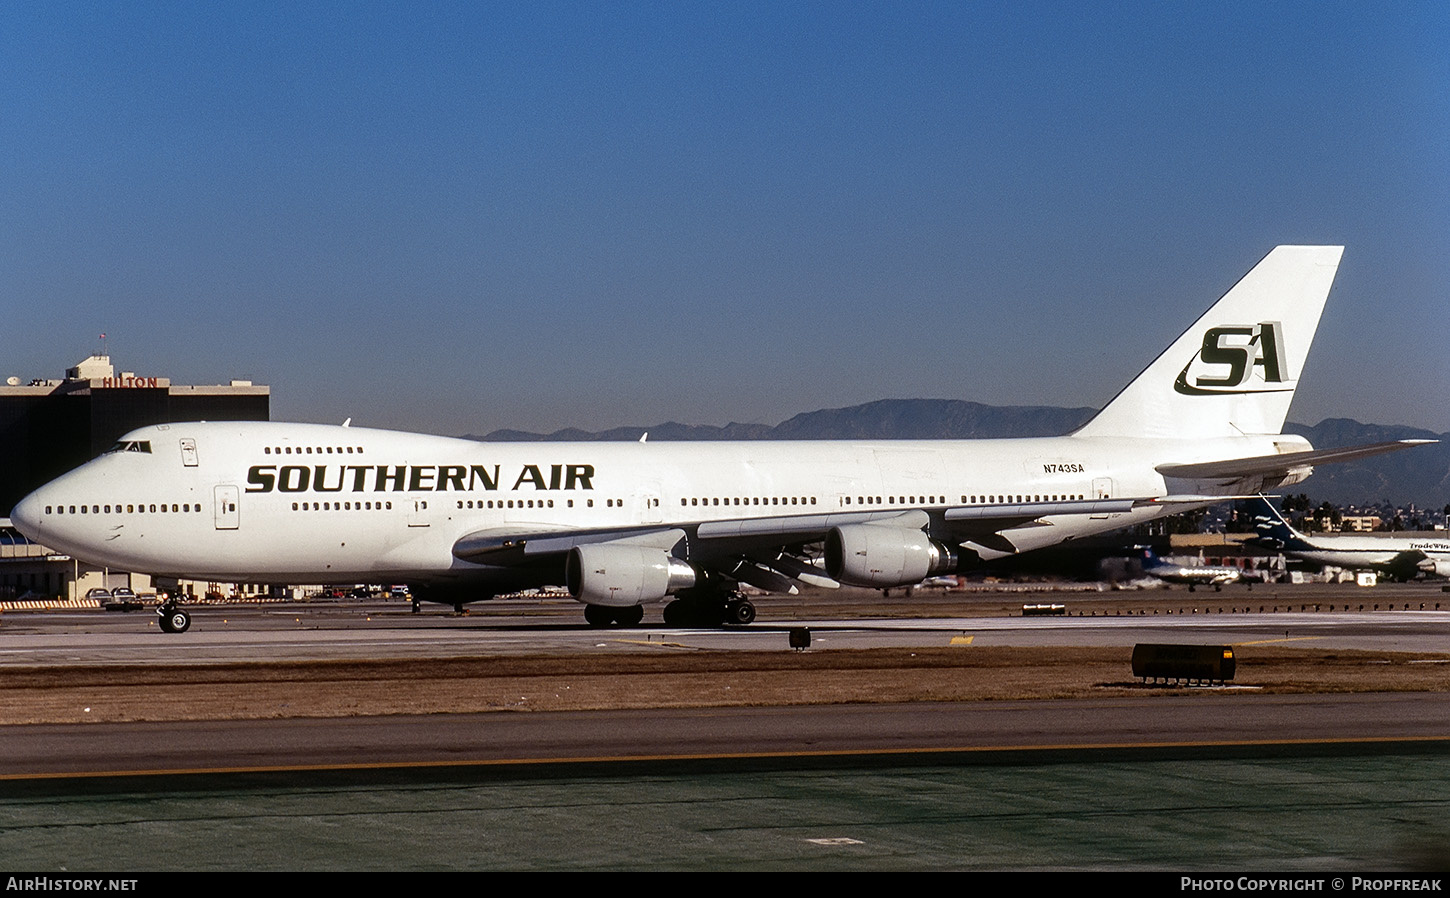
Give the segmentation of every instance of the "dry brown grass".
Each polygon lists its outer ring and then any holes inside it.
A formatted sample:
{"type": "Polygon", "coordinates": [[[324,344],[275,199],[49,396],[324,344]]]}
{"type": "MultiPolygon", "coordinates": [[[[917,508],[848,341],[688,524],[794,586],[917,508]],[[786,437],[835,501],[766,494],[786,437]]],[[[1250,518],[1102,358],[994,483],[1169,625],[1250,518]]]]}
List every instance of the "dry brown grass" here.
{"type": "MultiPolygon", "coordinates": [[[[7,669],[0,673],[0,724],[152,720],[209,720],[442,713],[934,701],[1022,700],[1097,696],[1177,694],[1191,690],[1140,685],[1131,675],[1129,647],[945,647],[821,652],[713,652],[460,659],[286,662],[212,665],[86,666],[7,669]]],[[[1249,646],[1239,648],[1236,686],[1253,686],[1267,692],[1317,692],[1446,691],[1450,686],[1450,659],[1440,656],[1249,646]]]]}

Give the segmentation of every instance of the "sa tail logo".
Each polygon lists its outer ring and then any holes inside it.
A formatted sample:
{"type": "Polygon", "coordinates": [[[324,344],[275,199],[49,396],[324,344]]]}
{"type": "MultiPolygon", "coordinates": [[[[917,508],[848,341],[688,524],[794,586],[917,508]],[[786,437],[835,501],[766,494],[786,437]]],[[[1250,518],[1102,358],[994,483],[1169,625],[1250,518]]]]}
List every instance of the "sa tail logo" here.
{"type": "Polygon", "coordinates": [[[1233,325],[1210,328],[1205,334],[1200,350],[1178,376],[1174,386],[1175,391],[1187,395],[1243,394],[1288,391],[1294,388],[1284,377],[1286,366],[1279,322],[1262,322],[1255,325],[1233,325]]]}

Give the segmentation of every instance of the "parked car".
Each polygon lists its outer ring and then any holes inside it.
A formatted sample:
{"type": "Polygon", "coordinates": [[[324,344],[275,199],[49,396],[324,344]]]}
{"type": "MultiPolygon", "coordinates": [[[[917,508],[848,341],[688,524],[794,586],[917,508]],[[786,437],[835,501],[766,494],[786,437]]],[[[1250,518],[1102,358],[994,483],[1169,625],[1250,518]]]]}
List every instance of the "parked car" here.
{"type": "Polygon", "coordinates": [[[104,608],[109,611],[131,611],[140,610],[144,607],[143,603],[133,590],[128,587],[118,587],[111,590],[111,600],[102,602],[104,608]]]}
{"type": "Polygon", "coordinates": [[[105,588],[91,588],[84,597],[88,600],[94,600],[103,604],[112,600],[112,594],[110,590],[105,588]]]}

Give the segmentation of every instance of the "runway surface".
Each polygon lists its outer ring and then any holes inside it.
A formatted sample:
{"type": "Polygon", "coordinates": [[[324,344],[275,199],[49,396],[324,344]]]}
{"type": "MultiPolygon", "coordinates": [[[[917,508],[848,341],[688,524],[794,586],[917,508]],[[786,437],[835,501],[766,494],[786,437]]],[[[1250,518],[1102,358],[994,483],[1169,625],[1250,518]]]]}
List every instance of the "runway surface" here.
{"type": "MultiPolygon", "coordinates": [[[[293,870],[1279,870],[1443,870],[1450,797],[1450,684],[1412,693],[1270,694],[1243,687],[1120,691],[1109,698],[654,708],[0,726],[0,826],[14,836],[0,855],[12,868],[59,871],[293,870]]],[[[1435,685],[1450,677],[1450,610],[1437,586],[1415,585],[1361,592],[1349,587],[1105,596],[1043,594],[927,595],[885,605],[869,592],[840,596],[838,601],[761,601],[761,621],[747,629],[687,630],[651,623],[624,631],[582,627],[577,604],[552,598],[495,603],[465,616],[373,603],[198,607],[190,633],[162,635],[148,613],[6,612],[0,623],[0,701],[85,667],[143,693],[171,670],[263,664],[364,664],[375,658],[439,673],[415,684],[433,695],[470,687],[447,678],[449,664],[513,665],[512,658],[622,670],[655,658],[786,655],[789,628],[809,627],[815,658],[865,649],[905,657],[1017,645],[1048,659],[1081,645],[1127,647],[1141,641],[1300,647],[1414,656],[1400,667],[1435,685]],[[1021,617],[1023,602],[1066,601],[1070,617],[1021,617]]],[[[872,673],[829,664],[870,691],[872,673]]]]}
{"type": "Polygon", "coordinates": [[[1426,750],[1450,749],[1450,694],[1405,693],[1320,696],[1256,696],[1252,695],[1150,696],[1125,700],[1001,702],[479,714],[204,722],[47,725],[6,728],[0,746],[0,780],[48,776],[166,775],[323,769],[358,771],[455,765],[636,764],[647,770],[661,762],[753,760],[757,766],[788,765],[808,760],[880,758],[912,754],[986,761],[1018,756],[1091,752],[1166,757],[1233,750],[1274,752],[1318,746],[1346,753],[1379,751],[1389,744],[1426,750]]]}
{"type": "Polygon", "coordinates": [[[151,612],[107,613],[96,611],[6,612],[0,620],[0,666],[154,663],[223,663],[240,661],[378,658],[434,658],[651,651],[665,644],[705,651],[764,651],[787,649],[789,629],[806,626],[811,632],[811,651],[943,645],[964,634],[985,646],[1132,645],[1139,642],[1239,643],[1257,640],[1285,640],[1326,647],[1405,652],[1450,652],[1450,596],[1434,581],[1363,589],[1348,585],[1307,585],[1189,594],[1182,590],[1107,594],[1044,591],[972,594],[932,593],[887,600],[867,590],[844,590],[803,600],[769,597],[757,599],[761,618],[749,627],[698,630],[666,627],[654,609],[640,628],[600,630],[583,625],[581,606],[565,597],[479,603],[461,617],[429,605],[417,616],[395,601],[195,606],[193,629],[179,636],[160,633],[151,612]],[[1069,614],[1055,617],[1023,617],[1023,604],[1063,603],[1069,614]]]}
{"type": "MultiPolygon", "coordinates": [[[[1450,692],[1270,697],[1232,688],[1185,696],[1145,694],[1127,699],[886,705],[797,705],[788,707],[406,715],[348,718],[11,726],[0,741],[0,775],[8,778],[339,767],[358,769],[401,765],[620,762],[648,759],[795,758],[913,752],[963,754],[1095,750],[1170,752],[1204,747],[1415,742],[1434,747],[1450,738],[1450,692]]],[[[161,635],[148,613],[6,613],[0,645],[0,668],[56,668],[80,664],[220,664],[263,659],[460,658],[517,654],[589,657],[656,652],[785,651],[789,627],[809,627],[813,653],[884,647],[937,647],[968,639],[973,646],[1130,646],[1136,642],[1263,643],[1442,655],[1450,660],[1450,611],[1417,610],[1444,598],[1436,584],[1375,589],[1368,611],[1311,610],[1361,603],[1367,592],[1350,586],[1255,590],[1252,610],[1246,594],[1165,594],[1095,602],[1070,618],[1005,616],[1020,597],[926,597],[897,607],[922,613],[975,600],[984,616],[848,619],[872,608],[859,594],[848,598],[843,618],[801,618],[798,606],[762,604],[762,621],[749,628],[689,631],[656,624],[625,630],[595,630],[573,622],[579,606],[554,599],[525,600],[466,617],[432,611],[418,616],[386,603],[200,607],[188,634],[161,635]]],[[[418,683],[419,690],[449,690],[445,679],[418,683]]]]}

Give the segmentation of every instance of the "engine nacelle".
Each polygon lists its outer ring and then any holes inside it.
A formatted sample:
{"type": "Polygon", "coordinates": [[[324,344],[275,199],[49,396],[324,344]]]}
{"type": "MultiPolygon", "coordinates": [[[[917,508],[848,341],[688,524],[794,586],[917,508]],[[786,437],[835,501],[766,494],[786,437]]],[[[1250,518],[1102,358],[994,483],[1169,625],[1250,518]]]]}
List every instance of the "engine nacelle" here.
{"type": "Polygon", "coordinates": [[[834,528],[827,536],[825,547],[826,571],[833,579],[850,585],[883,588],[915,584],[933,575],[955,571],[958,559],[948,547],[931,540],[921,530],[874,524],[850,524],[834,528]]]}
{"type": "Polygon", "coordinates": [[[570,551],[566,566],[566,585],[572,597],[585,604],[623,607],[661,600],[667,595],[696,585],[696,572],[689,564],[658,548],[627,545],[596,544],[575,547],[570,551]]]}

